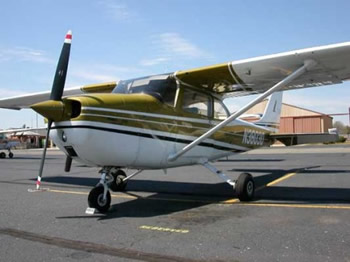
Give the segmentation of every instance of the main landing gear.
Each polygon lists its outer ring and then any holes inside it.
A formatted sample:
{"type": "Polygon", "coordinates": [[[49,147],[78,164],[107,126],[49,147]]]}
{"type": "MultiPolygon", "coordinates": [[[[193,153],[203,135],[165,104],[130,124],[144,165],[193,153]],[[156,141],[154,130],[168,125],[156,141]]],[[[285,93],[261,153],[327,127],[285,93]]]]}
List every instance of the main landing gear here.
{"type": "Polygon", "coordinates": [[[142,172],[142,170],[138,170],[131,175],[127,176],[124,171],[118,168],[112,167],[104,167],[100,172],[101,174],[101,178],[99,182],[90,192],[88,198],[88,204],[89,208],[95,209],[102,213],[107,213],[110,207],[111,199],[111,195],[109,189],[115,192],[118,191],[124,191],[126,187],[128,180],[133,177],[142,172]]]}
{"type": "MultiPolygon", "coordinates": [[[[6,158],[6,153],[4,152],[0,152],[0,158],[6,158]]],[[[9,158],[13,158],[14,154],[9,150],[7,151],[9,151],[8,156],[9,158]]]]}
{"type": "Polygon", "coordinates": [[[201,164],[212,172],[218,176],[230,185],[232,186],[236,193],[236,194],[240,201],[252,201],[254,197],[255,190],[255,186],[253,178],[251,174],[247,173],[241,173],[237,180],[234,181],[229,178],[221,171],[217,169],[207,161],[203,161],[201,164]]]}

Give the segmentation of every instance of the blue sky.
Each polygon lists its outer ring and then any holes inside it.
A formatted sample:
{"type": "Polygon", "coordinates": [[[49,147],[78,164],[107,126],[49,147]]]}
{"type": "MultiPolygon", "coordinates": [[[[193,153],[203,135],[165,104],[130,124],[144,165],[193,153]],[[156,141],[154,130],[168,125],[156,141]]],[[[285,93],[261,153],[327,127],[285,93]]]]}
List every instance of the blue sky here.
{"type": "MultiPolygon", "coordinates": [[[[70,28],[73,32],[73,41],[66,87],[168,72],[292,50],[334,43],[350,41],[350,1],[300,0],[241,1],[173,0],[131,0],[125,1],[103,0],[77,0],[73,1],[63,0],[58,1],[48,0],[17,0],[1,2],[0,31],[0,96],[5,97],[46,90],[50,90],[57,61],[65,34],[70,28]]],[[[284,98],[285,102],[325,113],[340,113],[347,112],[350,105],[350,83],[303,90],[286,92],[284,98]]],[[[0,109],[0,128],[19,127],[24,125],[36,127],[36,114],[30,110],[13,111],[0,109]]],[[[227,101],[233,111],[253,97],[248,97],[243,99],[227,101]]],[[[334,119],[349,124],[348,116],[334,119]]],[[[43,121],[39,117],[39,126],[43,126],[43,121]]]]}

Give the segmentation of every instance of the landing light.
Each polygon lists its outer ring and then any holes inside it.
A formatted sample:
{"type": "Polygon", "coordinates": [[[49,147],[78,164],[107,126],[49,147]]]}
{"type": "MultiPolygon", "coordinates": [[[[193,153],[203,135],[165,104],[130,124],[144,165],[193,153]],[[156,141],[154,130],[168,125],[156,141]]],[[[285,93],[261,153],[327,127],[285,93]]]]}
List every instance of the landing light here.
{"type": "Polygon", "coordinates": [[[63,142],[66,142],[67,141],[67,137],[64,131],[62,131],[62,133],[61,137],[63,142]]]}

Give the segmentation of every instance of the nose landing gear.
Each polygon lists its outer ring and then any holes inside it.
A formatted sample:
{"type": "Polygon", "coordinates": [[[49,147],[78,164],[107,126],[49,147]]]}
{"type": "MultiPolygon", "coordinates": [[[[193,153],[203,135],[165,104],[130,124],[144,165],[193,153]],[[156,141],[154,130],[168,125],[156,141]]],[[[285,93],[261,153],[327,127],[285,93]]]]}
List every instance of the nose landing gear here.
{"type": "Polygon", "coordinates": [[[88,198],[88,206],[91,208],[97,209],[100,213],[107,213],[110,207],[111,200],[111,196],[109,190],[109,183],[111,183],[113,179],[110,174],[111,168],[107,167],[103,168],[100,172],[101,174],[101,178],[99,182],[90,192],[88,198]]]}
{"type": "Polygon", "coordinates": [[[137,170],[132,174],[127,176],[124,171],[119,168],[115,167],[105,167],[98,173],[101,173],[101,178],[99,182],[90,192],[88,198],[88,205],[89,207],[86,213],[91,214],[95,213],[89,209],[95,209],[102,213],[107,213],[110,207],[111,201],[111,195],[109,189],[113,191],[124,191],[128,180],[133,177],[141,173],[144,170],[137,170]]]}

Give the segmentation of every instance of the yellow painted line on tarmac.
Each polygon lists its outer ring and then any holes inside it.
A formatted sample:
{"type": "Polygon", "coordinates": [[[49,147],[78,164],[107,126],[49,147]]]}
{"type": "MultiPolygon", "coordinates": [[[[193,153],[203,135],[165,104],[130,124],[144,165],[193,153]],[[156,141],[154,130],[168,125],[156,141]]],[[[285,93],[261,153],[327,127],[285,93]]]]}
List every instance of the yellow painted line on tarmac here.
{"type": "Polygon", "coordinates": [[[168,228],[153,226],[143,225],[139,227],[140,229],[149,230],[158,231],[167,232],[176,233],[180,233],[184,234],[189,233],[189,230],[185,229],[178,229],[168,228]]]}
{"type": "Polygon", "coordinates": [[[88,192],[74,191],[67,191],[61,190],[51,189],[46,190],[49,192],[59,193],[68,194],[86,195],[88,195],[88,192]]]}
{"type": "MultiPolygon", "coordinates": [[[[134,199],[143,199],[159,201],[165,201],[188,202],[198,202],[210,204],[215,204],[236,205],[247,206],[266,207],[270,207],[293,208],[297,208],[320,209],[337,209],[350,210],[350,205],[322,205],[300,204],[286,204],[270,203],[244,202],[240,202],[238,198],[234,198],[222,201],[208,200],[187,199],[175,198],[162,198],[158,197],[158,198],[152,196],[148,198],[140,196],[132,196],[124,194],[112,194],[111,196],[115,198],[134,199]]],[[[60,193],[65,194],[86,195],[90,194],[88,192],[78,191],[69,191],[53,189],[49,189],[46,192],[60,193]]]]}
{"type": "MultiPolygon", "coordinates": [[[[88,195],[89,193],[90,192],[74,191],[57,190],[55,189],[49,189],[46,191],[57,193],[69,194],[84,195],[88,195]]],[[[118,198],[136,199],[139,197],[134,196],[118,194],[111,194],[111,197],[118,198]]]]}
{"type": "Polygon", "coordinates": [[[237,205],[253,206],[268,207],[277,207],[294,208],[298,208],[317,209],[343,209],[350,210],[350,204],[349,206],[331,205],[319,205],[301,204],[287,204],[261,203],[238,203],[237,205]]]}
{"type": "Polygon", "coordinates": [[[237,198],[233,198],[233,199],[226,200],[219,203],[226,204],[232,204],[240,202],[241,201],[237,198]]]}
{"type": "MultiPolygon", "coordinates": [[[[151,196],[147,198],[148,197],[137,196],[133,196],[125,194],[111,194],[111,197],[114,198],[134,199],[145,199],[150,200],[167,201],[186,202],[192,202],[211,203],[216,203],[215,201],[205,200],[188,199],[174,198],[153,197],[151,196]]],[[[46,191],[50,192],[66,194],[86,195],[90,194],[88,193],[90,192],[75,191],[71,191],[51,189],[47,189],[46,191]]]]}
{"type": "Polygon", "coordinates": [[[266,187],[268,187],[274,185],[283,181],[297,174],[297,172],[292,172],[294,173],[290,173],[283,176],[278,179],[275,180],[267,184],[266,187]]]}

